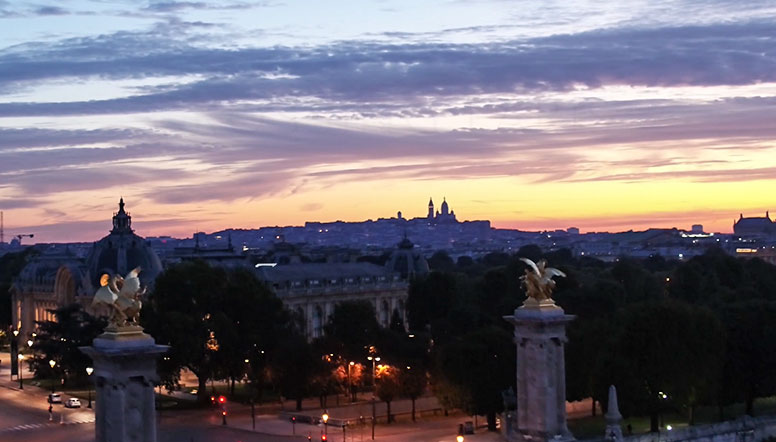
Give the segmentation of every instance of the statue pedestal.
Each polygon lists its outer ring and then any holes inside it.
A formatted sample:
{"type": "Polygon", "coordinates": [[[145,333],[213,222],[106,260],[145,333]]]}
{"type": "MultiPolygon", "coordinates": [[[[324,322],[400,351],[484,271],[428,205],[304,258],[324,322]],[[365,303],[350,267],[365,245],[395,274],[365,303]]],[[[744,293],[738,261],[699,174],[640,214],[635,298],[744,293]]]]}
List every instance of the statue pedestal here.
{"type": "Polygon", "coordinates": [[[517,406],[516,412],[517,416],[516,427],[507,437],[511,441],[525,441],[538,442],[575,440],[566,425],[566,413],[564,344],[567,340],[565,332],[566,325],[576,317],[567,314],[551,300],[537,301],[530,297],[523,306],[515,310],[513,316],[507,316],[503,318],[515,326],[515,342],[517,346],[517,382],[516,386],[517,406]]]}
{"type": "Polygon", "coordinates": [[[156,371],[156,357],[168,350],[169,346],[157,345],[151,336],[144,333],[142,327],[129,326],[109,328],[94,340],[92,346],[78,348],[94,361],[94,379],[96,387],[95,420],[96,442],[156,442],[156,426],[154,386],[158,379],[156,371]]]}

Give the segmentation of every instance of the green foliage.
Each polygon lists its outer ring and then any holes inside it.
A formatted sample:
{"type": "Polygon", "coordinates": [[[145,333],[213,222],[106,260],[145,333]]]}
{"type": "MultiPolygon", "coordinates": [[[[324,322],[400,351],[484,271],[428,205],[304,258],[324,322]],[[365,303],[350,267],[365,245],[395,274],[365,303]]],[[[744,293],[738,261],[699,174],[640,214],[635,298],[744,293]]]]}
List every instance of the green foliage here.
{"type": "Polygon", "coordinates": [[[708,401],[715,396],[724,360],[725,341],[722,324],[710,310],[681,302],[667,300],[644,303],[631,304],[618,313],[611,340],[602,344],[608,346],[599,363],[604,375],[598,378],[598,397],[603,398],[609,384],[617,385],[622,414],[648,414],[655,417],[652,431],[656,431],[657,414],[671,406],[694,407],[704,400],[708,401]]]}
{"type": "Polygon", "coordinates": [[[720,401],[725,405],[742,400],[746,406],[746,413],[752,415],[754,400],[758,397],[764,397],[776,394],[776,373],[773,369],[776,364],[776,302],[756,299],[743,301],[726,305],[722,312],[727,333],[727,356],[725,360],[723,383],[720,389],[720,401]]]}
{"type": "Polygon", "coordinates": [[[501,392],[514,384],[515,372],[515,347],[510,333],[499,327],[487,327],[466,335],[449,343],[438,350],[432,374],[433,390],[447,408],[459,408],[470,414],[478,414],[487,415],[490,424],[492,416],[495,423],[495,414],[503,410],[503,403],[501,392]]]}
{"type": "Polygon", "coordinates": [[[0,330],[8,330],[12,320],[11,303],[11,296],[10,289],[14,278],[16,278],[23,268],[29,259],[37,253],[34,248],[28,247],[22,251],[9,253],[0,256],[0,330]]]}
{"type": "Polygon", "coordinates": [[[374,307],[370,301],[347,301],[337,303],[324,329],[327,337],[337,342],[338,349],[334,353],[350,360],[362,360],[366,355],[365,349],[376,343],[380,327],[376,319],[374,307]]]}
{"type": "Polygon", "coordinates": [[[300,335],[291,334],[278,340],[278,351],[274,351],[270,359],[271,377],[273,382],[283,396],[296,400],[297,404],[297,410],[301,410],[301,402],[303,398],[311,393],[316,382],[320,385],[320,380],[327,368],[318,351],[300,335]]]}
{"type": "Polygon", "coordinates": [[[445,272],[452,272],[455,268],[455,264],[451,257],[447,253],[443,251],[436,251],[428,260],[429,267],[432,271],[445,272]]]}
{"type": "MultiPolygon", "coordinates": [[[[537,246],[524,246],[513,256],[497,254],[478,260],[460,259],[453,270],[445,273],[433,272],[412,282],[408,306],[411,330],[428,332],[434,343],[430,351],[434,358],[432,384],[433,390],[444,406],[474,410],[475,403],[466,384],[455,374],[466,373],[477,379],[474,363],[461,363],[457,355],[470,335],[486,329],[499,329],[511,334],[511,328],[502,318],[521,303],[525,296],[518,279],[526,267],[518,258],[527,257],[535,261],[544,258],[567,274],[567,278],[558,278],[554,299],[570,314],[578,315],[567,329],[569,340],[566,347],[567,398],[574,400],[592,396],[596,401],[605,401],[609,384],[617,385],[623,412],[651,414],[656,426],[656,413],[672,409],[684,412],[692,423],[696,406],[713,404],[723,405],[743,400],[750,412],[755,398],[776,393],[776,376],[767,369],[775,364],[776,314],[776,267],[758,259],[737,259],[715,249],[682,263],[656,256],[643,260],[622,258],[612,264],[586,257],[574,258],[567,249],[544,254],[537,246]],[[658,391],[666,392],[668,399],[658,401],[658,391]]],[[[515,382],[509,378],[507,387],[515,382]]]]}
{"type": "Polygon", "coordinates": [[[407,305],[410,331],[423,331],[438,319],[445,318],[453,306],[457,304],[458,288],[456,276],[449,273],[432,272],[425,277],[414,279],[409,290],[407,305]]]}
{"type": "Polygon", "coordinates": [[[638,261],[627,258],[620,258],[616,264],[612,267],[611,272],[612,277],[623,287],[623,294],[625,302],[629,303],[655,300],[661,297],[663,293],[663,288],[658,281],[656,276],[644,268],[638,261]]]}
{"type": "Polygon", "coordinates": [[[79,304],[72,304],[52,311],[57,321],[47,321],[37,322],[38,330],[31,349],[34,353],[34,358],[29,363],[36,377],[44,379],[52,378],[63,379],[66,383],[73,379],[82,379],[87,376],[85,369],[93,364],[91,359],[77,348],[92,345],[93,339],[99,335],[107,324],[103,319],[94,317],[84,311],[79,304]],[[56,364],[53,370],[49,364],[49,360],[54,360],[56,364]]]}
{"type": "Polygon", "coordinates": [[[141,317],[143,325],[159,342],[172,346],[159,365],[162,379],[171,388],[177,381],[180,368],[186,367],[199,378],[198,398],[202,401],[207,401],[206,381],[214,377],[237,379],[247,372],[253,379],[261,380],[266,362],[265,355],[275,350],[280,337],[290,334],[291,322],[280,301],[247,270],[229,270],[210,266],[203,261],[192,261],[169,267],[157,278],[154,291],[145,305],[141,317]]]}

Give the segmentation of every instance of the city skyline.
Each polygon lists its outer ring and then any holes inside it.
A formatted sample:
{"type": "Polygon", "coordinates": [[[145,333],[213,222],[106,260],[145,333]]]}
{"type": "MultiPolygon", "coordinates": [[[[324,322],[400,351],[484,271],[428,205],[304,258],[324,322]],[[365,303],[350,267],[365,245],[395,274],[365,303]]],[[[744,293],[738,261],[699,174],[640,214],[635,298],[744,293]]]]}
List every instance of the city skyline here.
{"type": "Polygon", "coordinates": [[[767,190],[776,184],[776,131],[771,110],[776,97],[775,6],[768,2],[686,1],[630,2],[614,5],[584,2],[429,1],[420,5],[407,1],[332,2],[325,6],[303,2],[68,1],[48,2],[0,2],[0,209],[4,212],[6,236],[34,232],[36,241],[93,241],[110,228],[105,221],[122,195],[142,236],[190,236],[192,232],[277,225],[301,225],[306,221],[357,221],[397,216],[422,217],[430,195],[438,206],[445,195],[461,220],[489,219],[498,229],[549,230],[577,227],[586,232],[704,225],[707,231],[730,232],[737,215],[760,216],[776,208],[767,190]]]}

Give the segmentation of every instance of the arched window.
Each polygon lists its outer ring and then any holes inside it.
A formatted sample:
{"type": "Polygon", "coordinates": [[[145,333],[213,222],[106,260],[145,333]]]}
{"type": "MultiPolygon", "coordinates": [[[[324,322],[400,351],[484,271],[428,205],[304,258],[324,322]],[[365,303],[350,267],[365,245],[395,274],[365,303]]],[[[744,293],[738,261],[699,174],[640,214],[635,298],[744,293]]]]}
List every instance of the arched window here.
{"type": "Polygon", "coordinates": [[[380,322],[384,327],[388,327],[390,324],[390,316],[391,310],[389,304],[387,300],[383,300],[382,303],[380,322]]]}
{"type": "Polygon", "coordinates": [[[313,330],[313,338],[321,337],[323,334],[323,322],[324,324],[323,315],[323,311],[321,306],[315,306],[313,317],[313,322],[312,326],[313,330]]]}
{"type": "Polygon", "coordinates": [[[296,309],[296,314],[299,327],[301,333],[305,335],[307,334],[307,318],[305,314],[304,309],[300,306],[299,305],[296,309]]]}

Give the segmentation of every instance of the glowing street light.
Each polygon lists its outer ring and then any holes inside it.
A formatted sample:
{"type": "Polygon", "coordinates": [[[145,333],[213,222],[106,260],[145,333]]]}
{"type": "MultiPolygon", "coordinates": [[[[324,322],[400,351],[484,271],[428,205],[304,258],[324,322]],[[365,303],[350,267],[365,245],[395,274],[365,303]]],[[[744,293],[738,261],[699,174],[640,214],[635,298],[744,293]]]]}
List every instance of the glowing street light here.
{"type": "MultiPolygon", "coordinates": [[[[89,385],[88,394],[88,403],[87,408],[92,408],[91,386],[92,385],[89,385]]],[[[94,370],[92,367],[87,367],[86,370],[88,376],[91,376],[94,370]]]]}
{"type": "Polygon", "coordinates": [[[324,434],[327,438],[327,428],[328,428],[327,424],[329,417],[327,411],[324,411],[323,416],[322,414],[322,419],[324,423],[324,434]]]}
{"type": "Polygon", "coordinates": [[[34,342],[33,341],[32,339],[31,339],[27,341],[28,347],[32,347],[34,342]]]}
{"type": "Polygon", "coordinates": [[[464,440],[464,436],[459,434],[458,436],[457,434],[456,441],[459,442],[463,442],[464,440]]]}
{"type": "MultiPolygon", "coordinates": [[[[54,359],[50,359],[49,362],[49,364],[52,370],[53,371],[56,365],[56,361],[54,359]]],[[[56,392],[55,391],[55,384],[56,383],[52,382],[52,393],[56,392]]]]}
{"type": "MultiPolygon", "coordinates": [[[[375,379],[376,375],[376,371],[375,365],[377,361],[380,361],[381,357],[374,357],[370,355],[366,358],[372,362],[372,385],[373,389],[372,394],[372,433],[371,437],[373,441],[375,438],[376,412],[376,401],[375,397],[376,385],[375,379]]],[[[374,347],[370,347],[370,351],[374,351],[374,347]]]]}

